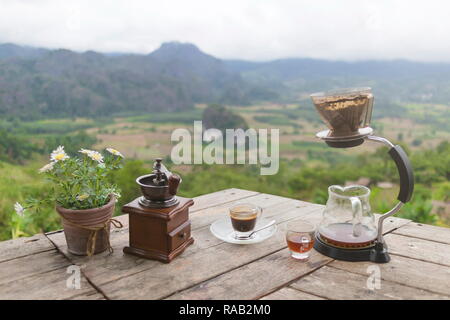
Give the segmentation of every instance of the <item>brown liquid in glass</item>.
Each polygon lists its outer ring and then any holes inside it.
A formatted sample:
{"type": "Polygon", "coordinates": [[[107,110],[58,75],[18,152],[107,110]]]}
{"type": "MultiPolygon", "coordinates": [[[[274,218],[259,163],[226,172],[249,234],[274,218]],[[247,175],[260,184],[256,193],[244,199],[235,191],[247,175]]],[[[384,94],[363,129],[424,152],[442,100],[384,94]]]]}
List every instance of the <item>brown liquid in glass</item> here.
{"type": "Polygon", "coordinates": [[[311,250],[314,244],[314,238],[308,236],[309,240],[310,241],[302,241],[302,239],[306,237],[304,235],[296,234],[292,234],[287,236],[287,243],[288,247],[291,251],[299,253],[303,253],[307,252],[311,250]]]}
{"type": "Polygon", "coordinates": [[[340,247],[349,248],[358,248],[370,246],[376,238],[376,234],[372,233],[366,226],[361,226],[362,230],[361,235],[357,237],[353,236],[353,225],[348,223],[338,223],[327,226],[325,230],[322,229],[320,232],[320,236],[324,241],[336,246],[340,247]]]}

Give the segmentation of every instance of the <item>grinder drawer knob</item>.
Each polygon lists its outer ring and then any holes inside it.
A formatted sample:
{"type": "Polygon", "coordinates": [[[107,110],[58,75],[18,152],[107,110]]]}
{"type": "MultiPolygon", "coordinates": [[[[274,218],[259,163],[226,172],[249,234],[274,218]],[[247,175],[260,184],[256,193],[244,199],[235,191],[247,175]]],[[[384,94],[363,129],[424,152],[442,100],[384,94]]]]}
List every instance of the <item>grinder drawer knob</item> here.
{"type": "Polygon", "coordinates": [[[186,238],[187,234],[188,233],[184,232],[180,234],[179,233],[179,237],[183,239],[186,238]]]}

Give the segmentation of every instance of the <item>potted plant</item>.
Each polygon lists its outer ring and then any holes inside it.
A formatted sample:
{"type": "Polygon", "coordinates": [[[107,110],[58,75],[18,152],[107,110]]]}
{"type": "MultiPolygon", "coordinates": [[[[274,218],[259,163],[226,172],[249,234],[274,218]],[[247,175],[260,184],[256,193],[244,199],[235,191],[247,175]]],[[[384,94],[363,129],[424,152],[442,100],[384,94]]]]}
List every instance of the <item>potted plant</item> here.
{"type": "Polygon", "coordinates": [[[38,211],[43,204],[56,204],[56,210],[61,217],[69,252],[76,255],[90,255],[102,252],[108,249],[112,250],[109,241],[109,235],[111,222],[117,227],[121,227],[120,222],[111,218],[115,208],[116,199],[121,196],[117,186],[110,182],[109,177],[112,171],[120,169],[122,165],[123,155],[115,149],[107,148],[107,154],[103,155],[97,151],[80,149],[80,157],[69,157],[64,150],[64,146],[60,146],[50,154],[50,162],[39,170],[50,181],[52,186],[47,194],[41,199],[28,198],[23,205],[15,203],[15,211],[20,215],[32,207],[38,211]]]}

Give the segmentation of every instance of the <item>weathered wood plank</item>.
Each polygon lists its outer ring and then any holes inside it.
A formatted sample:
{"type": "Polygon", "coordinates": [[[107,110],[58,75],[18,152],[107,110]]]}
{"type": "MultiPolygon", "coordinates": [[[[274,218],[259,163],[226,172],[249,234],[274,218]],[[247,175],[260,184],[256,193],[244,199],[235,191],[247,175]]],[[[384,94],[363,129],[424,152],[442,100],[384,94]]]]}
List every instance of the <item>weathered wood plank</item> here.
{"type": "MultiPolygon", "coordinates": [[[[69,255],[71,261],[82,266],[85,273],[96,285],[102,285],[130,275],[149,270],[161,264],[159,262],[140,259],[136,257],[123,254],[121,250],[128,242],[128,230],[113,230],[111,237],[111,242],[116,251],[111,256],[106,253],[94,257],[90,259],[69,255]]],[[[305,213],[314,212],[314,214],[308,215],[308,220],[316,223],[320,222],[323,206],[271,195],[258,194],[245,200],[264,207],[264,215],[267,217],[275,217],[279,223],[293,218],[302,217],[305,213]]],[[[183,257],[195,256],[201,250],[213,247],[221,244],[222,242],[211,235],[209,229],[210,223],[223,216],[228,215],[228,207],[239,200],[229,202],[225,205],[220,205],[216,207],[204,209],[191,214],[193,233],[196,242],[183,253],[183,257]]],[[[50,235],[53,242],[56,236],[60,238],[56,242],[61,249],[65,251],[65,239],[62,233],[50,235]]],[[[407,220],[392,219],[390,223],[392,226],[384,228],[388,231],[389,228],[396,228],[400,224],[407,223],[407,220]]]]}
{"type": "Polygon", "coordinates": [[[268,240],[264,246],[253,245],[253,250],[249,252],[243,248],[234,248],[235,245],[227,244],[229,243],[219,245],[212,248],[203,250],[194,255],[178,257],[168,265],[158,265],[148,270],[101,285],[101,289],[105,292],[107,296],[113,299],[119,299],[129,297],[136,299],[161,299],[171,294],[176,291],[181,290],[233,269],[276,251],[280,249],[280,243],[285,239],[280,239],[280,233],[279,235],[268,240]]]}
{"type": "Polygon", "coordinates": [[[450,244],[450,228],[440,227],[423,224],[412,222],[400,228],[394,232],[396,234],[428,240],[445,243],[446,244],[450,244]]]}
{"type": "MultiPolygon", "coordinates": [[[[384,221],[383,226],[383,234],[386,234],[404,226],[411,222],[411,220],[397,217],[389,217],[384,221]]],[[[378,220],[381,215],[377,214],[375,214],[375,219],[378,224],[378,220]]]]}
{"type": "MultiPolygon", "coordinates": [[[[295,200],[278,196],[265,194],[259,194],[244,199],[245,201],[259,206],[263,209],[263,217],[272,217],[278,215],[281,211],[285,211],[286,209],[311,207],[315,208],[319,206],[296,200],[295,200]]],[[[229,214],[229,208],[233,205],[243,201],[240,199],[234,201],[197,211],[190,214],[190,217],[193,228],[202,228],[200,227],[208,226],[216,220],[226,216],[229,214]]]]}
{"type": "MultiPolygon", "coordinates": [[[[120,249],[116,249],[112,255],[104,254],[96,256],[91,259],[76,257],[77,264],[83,265],[84,271],[87,276],[98,285],[113,281],[119,278],[152,268],[156,265],[161,265],[161,263],[156,261],[142,259],[132,256],[123,254],[120,249]]],[[[193,236],[195,240],[194,244],[187,249],[181,256],[188,258],[192,255],[194,260],[199,251],[212,248],[224,242],[216,238],[210,233],[209,226],[205,226],[199,229],[194,229],[193,236]]],[[[315,213],[317,209],[308,209],[308,212],[315,213]]],[[[116,247],[115,243],[118,239],[114,238],[112,245],[116,247]]]]}
{"type": "Polygon", "coordinates": [[[128,245],[129,234],[128,233],[128,229],[120,230],[115,229],[111,234],[110,243],[114,250],[112,254],[107,251],[91,257],[71,255],[67,250],[67,246],[63,232],[50,235],[51,240],[56,243],[61,253],[65,255],[68,260],[81,267],[83,271],[90,280],[97,285],[97,280],[108,281],[112,281],[118,278],[150,268],[158,263],[157,261],[142,259],[132,255],[124,254],[122,250],[125,245],[128,245]]]}
{"type": "MultiPolygon", "coordinates": [[[[82,265],[85,273],[95,284],[101,284],[115,280],[119,278],[143,271],[152,268],[160,263],[156,261],[141,259],[137,257],[123,254],[122,250],[124,246],[128,245],[128,229],[113,229],[111,236],[111,244],[114,249],[114,253],[110,255],[106,252],[95,256],[91,258],[74,256],[67,252],[67,247],[64,236],[62,232],[49,235],[49,237],[67,257],[73,264],[82,265]]],[[[217,209],[213,208],[209,208],[196,212],[191,215],[192,229],[192,234],[195,240],[194,244],[188,248],[182,255],[187,256],[195,254],[200,250],[207,249],[223,242],[210,234],[209,228],[210,222],[228,214],[228,205],[217,209]]],[[[286,219],[296,215],[300,212],[308,212],[322,207],[318,206],[307,206],[308,203],[270,195],[258,195],[250,197],[248,200],[255,204],[260,205],[266,209],[264,214],[268,217],[282,214],[289,211],[290,215],[281,219],[286,219]]]]}
{"type": "Polygon", "coordinates": [[[83,296],[90,296],[98,293],[87,281],[85,277],[81,275],[81,288],[79,289],[67,288],[66,282],[70,274],[66,273],[67,269],[64,267],[59,269],[44,273],[32,275],[32,276],[23,278],[0,285],[0,299],[5,300],[15,299],[22,300],[28,299],[33,300],[45,300],[43,299],[56,300],[69,299],[76,296],[79,299],[83,299],[83,296]]]}
{"type": "MultiPolygon", "coordinates": [[[[286,247],[285,240],[285,235],[282,230],[278,230],[274,236],[261,243],[245,246],[223,243],[188,254],[184,254],[179,257],[167,265],[159,263],[150,269],[113,281],[100,285],[101,290],[109,297],[115,299],[119,298],[131,297],[135,299],[157,299],[164,298],[177,291],[182,290],[231,270],[252,262],[260,258],[280,250],[286,247]]],[[[103,281],[88,276],[97,284],[103,281]]],[[[310,214],[315,214],[314,209],[310,214]]],[[[208,232],[209,230],[201,229],[208,232]]]]}
{"type": "MultiPolygon", "coordinates": [[[[318,206],[308,206],[308,203],[276,196],[268,195],[257,195],[246,200],[264,208],[264,217],[274,217],[281,213],[294,209],[299,209],[307,207],[315,208],[318,206]]],[[[228,215],[228,208],[239,200],[231,202],[225,206],[221,206],[209,208],[191,213],[190,216],[192,226],[192,230],[195,230],[207,227],[216,220],[227,215],[228,215]]],[[[128,223],[124,223],[124,228],[120,229],[112,227],[111,234],[111,244],[115,250],[121,250],[128,242],[128,223]],[[121,248],[116,248],[115,243],[121,248]]],[[[79,260],[88,261],[81,257],[70,255],[67,250],[67,246],[63,231],[51,233],[47,235],[59,250],[75,261],[79,260]]],[[[214,237],[210,237],[209,233],[201,233],[195,237],[199,237],[200,241],[195,241],[202,249],[222,242],[214,237]],[[203,235],[207,235],[205,238],[203,235]]],[[[124,215],[117,217],[123,222],[128,220],[128,215],[124,215]]],[[[99,256],[97,254],[93,259],[99,256]]]]}
{"type": "MultiPolygon", "coordinates": [[[[227,189],[193,198],[194,200],[194,205],[190,209],[190,214],[208,208],[220,205],[223,205],[230,202],[237,201],[260,194],[257,192],[240,189],[233,188],[231,189],[227,189]]],[[[129,223],[128,218],[128,214],[124,214],[113,217],[122,223],[124,228],[128,228],[129,223]]]]}
{"type": "MultiPolygon", "coordinates": [[[[450,268],[432,263],[417,260],[403,257],[391,254],[391,262],[384,264],[376,264],[380,269],[380,275],[383,280],[399,283],[405,285],[429,290],[430,291],[443,294],[450,296],[450,268]]],[[[367,276],[368,267],[375,265],[371,262],[357,262],[359,263],[340,261],[334,261],[328,266],[367,276]]]]}
{"type": "Polygon", "coordinates": [[[411,258],[430,262],[450,266],[450,245],[437,242],[399,235],[390,233],[384,237],[388,245],[389,252],[399,255],[411,258]]]}
{"type": "Polygon", "coordinates": [[[333,260],[313,250],[309,262],[301,262],[290,257],[290,253],[287,248],[262,258],[256,261],[221,275],[215,278],[183,291],[170,296],[169,299],[194,299],[198,300],[215,299],[227,300],[232,299],[256,299],[269,293],[310,272],[333,260]]]}
{"type": "Polygon", "coordinates": [[[39,274],[62,268],[69,265],[70,263],[64,256],[55,249],[54,250],[34,254],[7,261],[0,263],[0,285],[6,283],[39,274]]]}
{"type": "Polygon", "coordinates": [[[106,300],[104,296],[100,293],[94,292],[90,293],[87,293],[75,296],[65,299],[66,300],[106,300]]]}
{"type": "MultiPolygon", "coordinates": [[[[257,194],[257,195],[246,198],[246,201],[259,205],[265,210],[264,215],[267,216],[273,216],[287,207],[291,209],[293,203],[300,208],[310,205],[308,203],[272,195],[267,195],[257,194]],[[279,203],[280,207],[271,208],[279,203]],[[267,208],[270,211],[266,212],[267,208]]],[[[192,230],[199,229],[209,225],[216,220],[228,214],[228,208],[234,204],[241,201],[241,199],[237,199],[224,204],[220,204],[215,207],[211,207],[193,212],[190,211],[190,218],[192,226],[192,230]]],[[[122,238],[124,234],[128,235],[128,214],[115,217],[115,218],[122,222],[124,226],[122,229],[117,229],[112,226],[111,239],[118,236],[122,238]]],[[[49,239],[62,251],[68,254],[65,239],[62,231],[48,234],[49,239]]],[[[125,242],[123,246],[128,245],[125,242]]],[[[124,239],[128,242],[128,238],[124,239]]],[[[196,201],[197,197],[193,200],[196,201]]]]}
{"type": "MultiPolygon", "coordinates": [[[[72,262],[82,266],[87,275],[94,278],[104,275],[104,281],[109,281],[150,268],[159,262],[149,260],[141,259],[131,255],[127,255],[123,254],[122,250],[124,246],[128,245],[129,238],[128,231],[128,215],[122,215],[115,218],[121,221],[124,225],[123,229],[112,228],[111,235],[111,244],[114,249],[114,253],[110,255],[108,252],[103,253],[90,258],[71,255],[67,250],[67,246],[63,232],[52,233],[48,235],[51,240],[66,257],[72,262]]],[[[201,237],[204,232],[200,234],[200,238],[209,239],[209,241],[196,241],[193,246],[188,247],[188,252],[192,251],[196,251],[196,247],[199,243],[203,247],[213,245],[217,243],[216,238],[212,239],[208,237],[201,237]]],[[[213,194],[214,197],[209,198],[212,201],[215,199],[224,201],[231,200],[226,196],[233,195],[234,200],[239,193],[234,191],[230,193],[224,192],[220,192],[213,194]],[[220,199],[216,196],[221,195],[220,199]]],[[[192,228],[196,230],[196,224],[194,220],[192,228]]],[[[204,218],[200,215],[198,219],[201,221],[204,218]]],[[[203,200],[209,199],[205,196],[202,196],[203,200]]],[[[246,192],[244,195],[248,195],[246,192]]]]}
{"type": "Polygon", "coordinates": [[[380,290],[371,291],[366,287],[368,262],[354,263],[334,261],[314,251],[309,263],[302,263],[290,258],[285,244],[283,224],[290,219],[303,218],[316,224],[320,221],[323,206],[287,198],[239,189],[229,189],[194,198],[196,203],[191,209],[192,232],[196,242],[169,265],[124,254],[121,249],[128,244],[128,214],[117,217],[125,226],[123,230],[112,229],[111,243],[115,251],[112,255],[105,253],[90,258],[68,255],[63,231],[46,235],[36,235],[32,237],[0,242],[0,299],[105,299],[103,295],[90,285],[83,276],[81,290],[66,289],[66,268],[71,262],[81,266],[84,274],[110,298],[143,299],[177,298],[212,299],[251,299],[263,297],[263,299],[320,299],[324,297],[332,299],[350,298],[365,299],[450,299],[449,275],[450,267],[450,229],[417,224],[405,219],[391,217],[385,222],[384,229],[385,233],[393,232],[385,236],[393,260],[387,264],[380,264],[382,282],[380,290]],[[228,208],[236,202],[249,202],[263,207],[265,218],[276,218],[279,228],[276,235],[262,243],[246,246],[241,246],[224,243],[210,234],[209,225],[217,219],[228,215],[228,208]],[[67,260],[55,251],[56,247],[67,256],[67,260]],[[241,286],[244,278],[247,286],[241,286]],[[291,286],[282,287],[292,282],[291,286]]]}
{"type": "Polygon", "coordinates": [[[24,237],[0,242],[0,262],[17,258],[45,251],[54,250],[55,246],[48,240],[44,234],[37,234],[31,237],[24,237]]]}
{"type": "MultiPolygon", "coordinates": [[[[251,299],[265,294],[311,271],[333,260],[313,251],[310,262],[303,264],[289,257],[288,249],[284,249],[240,268],[233,270],[218,277],[205,282],[169,297],[171,299],[207,299],[212,296],[215,299],[251,299]],[[245,279],[246,286],[242,286],[242,279],[245,279]],[[260,279],[266,279],[263,283],[260,279]],[[270,277],[266,276],[270,273],[270,277]]],[[[297,213],[295,208],[282,212],[275,216],[280,224],[284,221],[299,217],[317,224],[321,219],[321,212],[323,207],[319,206],[308,213],[301,214],[302,209],[297,213]]],[[[384,231],[387,233],[410,221],[409,220],[397,218],[391,218],[385,222],[384,231]]]]}
{"type": "Polygon", "coordinates": [[[293,288],[287,287],[281,289],[262,298],[261,300],[325,300],[325,299],[314,295],[303,292],[293,288]]]}
{"type": "Polygon", "coordinates": [[[228,202],[234,201],[239,199],[243,199],[247,197],[253,196],[258,194],[258,192],[241,189],[233,188],[229,188],[231,189],[227,189],[211,193],[199,196],[194,198],[194,204],[191,208],[191,212],[200,210],[228,202]]]}
{"type": "Polygon", "coordinates": [[[331,267],[325,266],[310,274],[291,284],[293,288],[315,295],[332,299],[375,299],[373,300],[387,299],[449,299],[450,297],[415,288],[410,287],[384,280],[381,280],[381,289],[370,290],[367,285],[368,277],[338,269],[331,267]]]}

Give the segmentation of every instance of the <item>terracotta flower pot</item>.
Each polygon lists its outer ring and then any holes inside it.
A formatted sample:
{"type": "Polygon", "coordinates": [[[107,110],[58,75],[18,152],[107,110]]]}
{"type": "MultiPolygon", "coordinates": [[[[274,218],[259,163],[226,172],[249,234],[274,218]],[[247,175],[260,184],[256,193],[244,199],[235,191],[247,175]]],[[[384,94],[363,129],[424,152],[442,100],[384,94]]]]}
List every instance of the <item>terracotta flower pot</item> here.
{"type": "Polygon", "coordinates": [[[112,195],[110,201],[104,206],[97,208],[82,210],[74,210],[56,206],[56,210],[62,218],[62,222],[69,252],[75,255],[84,255],[101,253],[109,248],[109,242],[110,220],[112,217],[115,207],[116,198],[112,195]]]}

